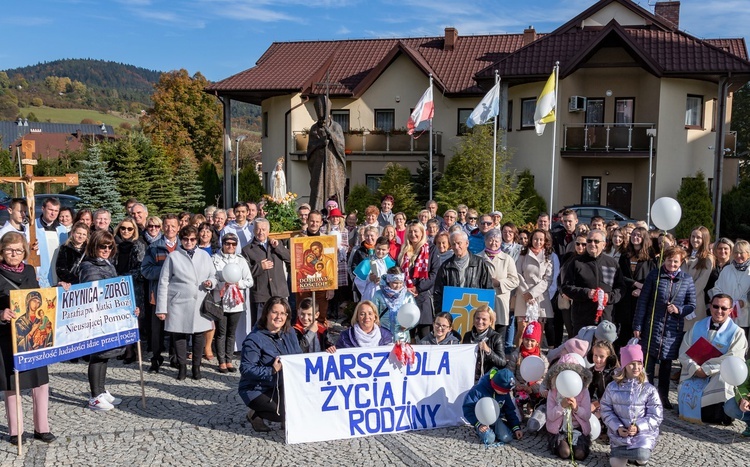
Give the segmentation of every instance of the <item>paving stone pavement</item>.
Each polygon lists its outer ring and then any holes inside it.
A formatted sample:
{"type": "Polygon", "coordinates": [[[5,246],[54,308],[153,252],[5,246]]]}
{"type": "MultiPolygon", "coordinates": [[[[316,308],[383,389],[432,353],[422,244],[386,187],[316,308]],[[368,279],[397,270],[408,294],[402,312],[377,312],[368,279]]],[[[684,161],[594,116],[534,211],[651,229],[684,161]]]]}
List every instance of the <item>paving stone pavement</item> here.
{"type": "MultiPolygon", "coordinates": [[[[529,435],[508,445],[488,448],[480,445],[470,427],[458,427],[309,444],[286,445],[279,424],[269,424],[275,431],[259,434],[254,432],[245,418],[246,410],[237,393],[238,374],[218,374],[215,361],[203,366],[203,380],[175,381],[176,371],[165,365],[158,375],[145,373],[147,409],[141,407],[137,365],[124,366],[120,361],[111,361],[107,381],[109,392],[124,399],[120,407],[108,412],[93,412],[86,408],[88,388],[85,363],[60,363],[50,367],[51,386],[50,419],[52,431],[59,439],[49,445],[32,439],[31,401],[28,393],[24,398],[24,415],[26,431],[23,457],[16,457],[16,447],[8,443],[6,420],[0,420],[0,466],[193,465],[243,465],[404,466],[458,465],[477,466],[542,466],[569,465],[570,461],[553,458],[546,449],[546,437],[541,434],[529,435]]],[[[691,425],[677,419],[674,411],[668,411],[651,465],[658,466],[712,465],[745,466],[750,458],[750,441],[739,436],[743,428],[737,421],[732,427],[691,425]]],[[[594,443],[590,457],[580,466],[608,466],[608,448],[594,443]]],[[[674,382],[671,401],[675,402],[674,382]]]]}

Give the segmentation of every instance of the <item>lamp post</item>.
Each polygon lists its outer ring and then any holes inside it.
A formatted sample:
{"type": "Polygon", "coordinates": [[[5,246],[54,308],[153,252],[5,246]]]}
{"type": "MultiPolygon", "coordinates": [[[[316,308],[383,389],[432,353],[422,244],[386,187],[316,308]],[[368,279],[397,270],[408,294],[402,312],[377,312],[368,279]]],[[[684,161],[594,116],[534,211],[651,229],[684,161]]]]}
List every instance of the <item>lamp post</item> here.
{"type": "Polygon", "coordinates": [[[650,227],[651,223],[651,202],[652,190],[653,168],[653,149],[654,139],[656,136],[656,131],[655,127],[650,129],[646,129],[646,133],[650,140],[649,149],[649,165],[648,184],[647,219],[647,223],[650,227]]]}
{"type": "Polygon", "coordinates": [[[246,139],[246,135],[240,135],[235,139],[236,145],[236,149],[235,156],[236,164],[235,193],[235,202],[239,202],[239,174],[240,176],[239,167],[240,147],[240,143],[246,139]]]}

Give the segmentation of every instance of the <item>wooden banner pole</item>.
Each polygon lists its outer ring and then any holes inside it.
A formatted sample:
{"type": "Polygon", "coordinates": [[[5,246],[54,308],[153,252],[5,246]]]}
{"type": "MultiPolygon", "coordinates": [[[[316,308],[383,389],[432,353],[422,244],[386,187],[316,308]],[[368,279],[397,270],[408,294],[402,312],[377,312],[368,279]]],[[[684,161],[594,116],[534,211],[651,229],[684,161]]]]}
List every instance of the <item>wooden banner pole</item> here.
{"type": "Polygon", "coordinates": [[[15,381],[16,403],[16,413],[17,421],[16,419],[17,431],[17,453],[19,457],[23,455],[22,441],[23,433],[21,429],[20,429],[23,423],[23,416],[21,404],[20,381],[19,371],[15,369],[15,381]]]}
{"type": "Polygon", "coordinates": [[[139,367],[141,388],[142,394],[142,408],[146,410],[146,404],[145,387],[143,370],[142,355],[141,344],[140,339],[136,343],[138,363],[139,367]]]}

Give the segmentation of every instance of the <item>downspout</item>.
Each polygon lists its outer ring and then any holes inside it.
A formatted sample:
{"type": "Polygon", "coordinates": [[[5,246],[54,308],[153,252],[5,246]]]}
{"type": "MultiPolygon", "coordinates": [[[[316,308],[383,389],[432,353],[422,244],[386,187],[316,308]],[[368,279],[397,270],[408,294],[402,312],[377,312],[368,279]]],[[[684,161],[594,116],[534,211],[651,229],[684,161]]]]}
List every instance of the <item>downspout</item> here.
{"type": "MultiPolygon", "coordinates": [[[[284,165],[285,177],[287,181],[290,181],[289,174],[288,156],[289,154],[288,148],[289,138],[289,128],[292,122],[290,116],[292,111],[299,107],[303,106],[309,101],[309,97],[306,95],[301,97],[305,100],[287,110],[284,115],[284,122],[285,126],[284,131],[285,138],[284,139],[284,165]]],[[[288,188],[292,185],[288,184],[288,188]]]]}
{"type": "Polygon", "coordinates": [[[721,209],[723,177],[723,166],[725,141],[726,111],[727,95],[729,84],[729,76],[721,77],[719,81],[717,109],[718,117],[718,123],[716,131],[715,156],[714,190],[714,208],[715,238],[720,238],[721,209]]]}

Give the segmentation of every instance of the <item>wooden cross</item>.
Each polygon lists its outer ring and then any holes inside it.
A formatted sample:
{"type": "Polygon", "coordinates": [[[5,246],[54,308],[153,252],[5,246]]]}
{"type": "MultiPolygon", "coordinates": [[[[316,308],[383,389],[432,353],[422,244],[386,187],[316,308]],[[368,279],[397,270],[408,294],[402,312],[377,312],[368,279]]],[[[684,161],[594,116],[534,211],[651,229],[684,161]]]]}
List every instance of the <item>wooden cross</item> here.
{"type": "MultiPolygon", "coordinates": [[[[25,194],[27,202],[29,223],[30,245],[34,245],[37,241],[37,236],[35,218],[35,183],[62,183],[69,186],[77,186],[79,183],[78,178],[78,174],[67,174],[61,177],[35,177],[33,173],[33,167],[39,162],[32,157],[35,150],[35,141],[31,140],[22,140],[21,145],[21,150],[25,157],[21,160],[25,174],[21,177],[0,177],[0,182],[7,183],[22,184],[25,190],[25,194]]],[[[28,264],[36,267],[40,266],[40,257],[35,249],[30,249],[30,254],[27,260],[28,264]]]]}

